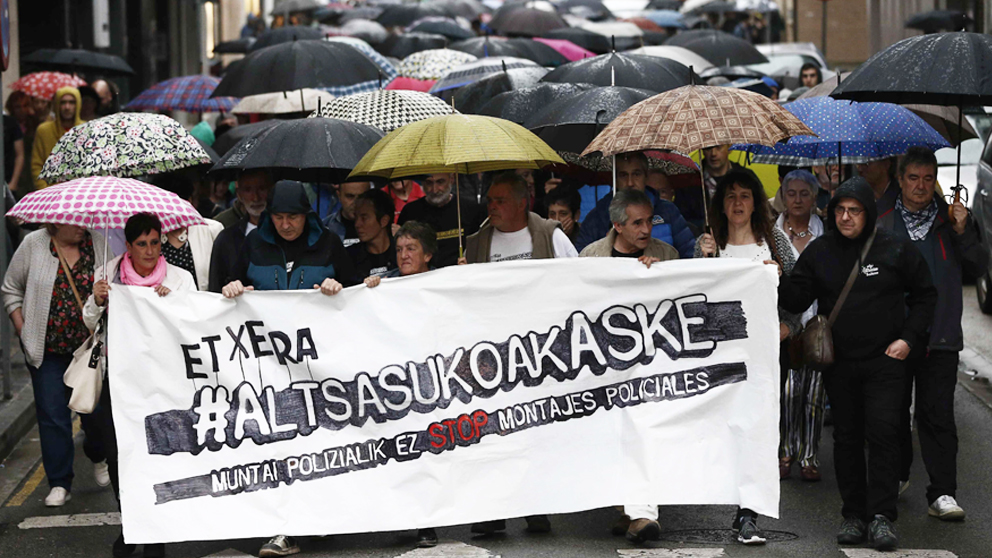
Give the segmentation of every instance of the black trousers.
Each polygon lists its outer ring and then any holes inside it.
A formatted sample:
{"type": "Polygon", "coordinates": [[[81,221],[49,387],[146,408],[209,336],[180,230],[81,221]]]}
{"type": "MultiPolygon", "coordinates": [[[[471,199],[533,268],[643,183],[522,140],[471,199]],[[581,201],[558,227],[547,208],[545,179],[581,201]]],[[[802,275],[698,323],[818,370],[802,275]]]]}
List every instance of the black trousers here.
{"type": "Polygon", "coordinates": [[[958,450],[958,441],[954,413],[954,391],[956,386],[959,355],[958,351],[931,351],[907,361],[901,428],[902,459],[901,480],[908,480],[913,457],[913,451],[910,409],[914,381],[916,388],[916,400],[915,413],[922,457],[930,480],[926,495],[929,504],[943,495],[956,496],[956,458],[958,450]]]}
{"type": "Polygon", "coordinates": [[[114,493],[119,505],[120,501],[118,455],[118,449],[115,428],[112,415],[112,405],[110,395],[109,379],[104,377],[104,384],[99,403],[91,417],[98,424],[101,435],[102,448],[108,465],[108,471],[114,493]]]}
{"type": "Polygon", "coordinates": [[[876,514],[882,514],[894,522],[897,518],[897,505],[901,452],[900,436],[905,384],[905,363],[883,355],[869,360],[853,362],[838,362],[824,373],[824,384],[832,406],[834,421],[834,462],[838,484],[843,503],[842,516],[849,518],[855,517],[869,522],[876,514]],[[866,439],[868,447],[868,459],[866,464],[865,451],[866,439]]]}

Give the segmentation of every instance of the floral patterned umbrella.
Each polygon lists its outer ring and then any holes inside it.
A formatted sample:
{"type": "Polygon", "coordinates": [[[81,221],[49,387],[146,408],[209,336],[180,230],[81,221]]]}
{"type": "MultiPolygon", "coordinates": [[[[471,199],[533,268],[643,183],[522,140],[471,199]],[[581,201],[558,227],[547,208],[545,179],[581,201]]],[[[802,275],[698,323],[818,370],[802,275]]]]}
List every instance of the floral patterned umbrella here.
{"type": "Polygon", "coordinates": [[[58,89],[64,87],[76,87],[87,85],[87,82],[77,77],[64,73],[47,71],[45,72],[35,72],[22,77],[9,85],[12,90],[21,91],[30,96],[43,99],[50,100],[58,89]]]}
{"type": "Polygon", "coordinates": [[[210,158],[198,143],[178,122],[167,116],[147,113],[118,113],[82,124],[67,131],[58,142],[45,163],[39,178],[53,184],[84,177],[95,176],[130,177],[162,173],[211,162],[210,158]]]}
{"type": "Polygon", "coordinates": [[[99,176],[74,180],[29,193],[6,214],[22,222],[76,225],[90,229],[123,228],[127,219],[135,214],[145,212],[154,214],[161,220],[164,232],[204,223],[202,218],[192,205],[175,194],[134,179],[99,176]]]}

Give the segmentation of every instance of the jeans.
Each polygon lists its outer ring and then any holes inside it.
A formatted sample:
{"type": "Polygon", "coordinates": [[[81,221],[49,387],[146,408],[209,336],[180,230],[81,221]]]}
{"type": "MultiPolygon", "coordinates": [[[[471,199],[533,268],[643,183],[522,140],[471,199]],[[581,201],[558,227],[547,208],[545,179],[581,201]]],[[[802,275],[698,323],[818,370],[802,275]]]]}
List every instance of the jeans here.
{"type": "Polygon", "coordinates": [[[959,355],[957,351],[930,351],[925,354],[907,361],[906,385],[902,410],[901,436],[902,454],[902,480],[908,480],[913,457],[911,421],[910,411],[913,382],[916,386],[916,416],[921,453],[930,481],[926,496],[930,504],[943,495],[956,496],[956,461],[958,442],[954,413],[954,393],[956,385],[959,355]]]}
{"type": "MultiPolygon", "coordinates": [[[[31,374],[33,391],[41,445],[43,464],[50,488],[59,487],[72,490],[74,450],[71,412],[68,407],[69,391],[63,381],[64,374],[72,360],[72,356],[45,352],[41,365],[37,368],[27,365],[31,374]]],[[[84,452],[92,462],[100,462],[105,460],[103,437],[99,431],[98,421],[94,419],[94,415],[81,415],[80,419],[85,435],[84,452]]]]}
{"type": "Polygon", "coordinates": [[[838,484],[843,503],[842,513],[845,518],[858,518],[867,522],[880,513],[894,522],[897,518],[897,506],[900,465],[900,430],[905,382],[905,362],[883,355],[869,360],[839,362],[823,373],[824,383],[833,409],[834,425],[834,460],[838,484]],[[865,442],[867,438],[868,463],[865,459],[865,442]]]}

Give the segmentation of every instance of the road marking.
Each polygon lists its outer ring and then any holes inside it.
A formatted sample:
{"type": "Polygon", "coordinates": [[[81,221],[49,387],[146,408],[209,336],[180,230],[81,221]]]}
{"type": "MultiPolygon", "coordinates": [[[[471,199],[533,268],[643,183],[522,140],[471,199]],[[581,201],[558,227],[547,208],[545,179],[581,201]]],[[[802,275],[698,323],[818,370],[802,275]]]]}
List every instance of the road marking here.
{"type": "Polygon", "coordinates": [[[224,550],[204,557],[202,558],[242,558],[247,557],[252,558],[253,555],[244,553],[232,548],[224,550]]]}
{"type": "Polygon", "coordinates": [[[84,527],[117,525],[121,525],[120,512],[113,512],[111,513],[97,513],[31,517],[25,519],[17,526],[21,529],[50,528],[67,527],[84,527]]]}
{"type": "Polygon", "coordinates": [[[36,489],[45,478],[45,473],[44,466],[39,464],[32,475],[28,479],[23,487],[7,502],[6,507],[16,507],[22,505],[27,499],[36,489]]]}
{"type": "Polygon", "coordinates": [[[723,549],[719,548],[682,548],[676,549],[654,548],[645,548],[641,549],[617,549],[618,555],[624,558],[650,557],[655,558],[717,558],[725,556],[723,549]]]}
{"type": "Polygon", "coordinates": [[[869,549],[841,549],[850,558],[951,558],[957,558],[957,555],[949,551],[943,550],[915,549],[902,549],[894,551],[881,552],[869,549]]]}
{"type": "Polygon", "coordinates": [[[419,548],[405,553],[395,558],[447,558],[451,557],[468,558],[500,558],[500,556],[494,554],[490,551],[485,549],[469,545],[461,542],[447,540],[445,541],[440,541],[436,547],[430,548],[419,548]]]}

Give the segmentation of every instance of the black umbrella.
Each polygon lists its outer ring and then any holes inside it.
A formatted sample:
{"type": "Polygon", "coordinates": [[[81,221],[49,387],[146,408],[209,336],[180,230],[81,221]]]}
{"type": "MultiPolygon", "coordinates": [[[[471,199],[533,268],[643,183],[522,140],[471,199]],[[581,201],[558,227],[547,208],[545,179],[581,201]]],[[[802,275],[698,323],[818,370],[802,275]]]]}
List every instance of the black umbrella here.
{"type": "Polygon", "coordinates": [[[228,96],[243,97],[264,93],[296,90],[306,88],[320,88],[349,85],[380,79],[380,68],[359,50],[347,44],[320,40],[303,40],[280,44],[252,52],[243,59],[232,64],[213,93],[212,97],[228,96]]]}
{"type": "Polygon", "coordinates": [[[703,71],[699,74],[701,78],[706,79],[714,77],[725,77],[732,81],[739,78],[761,78],[766,76],[762,72],[743,66],[714,66],[703,71]]]}
{"type": "Polygon", "coordinates": [[[324,32],[319,29],[305,26],[287,26],[270,30],[261,34],[251,46],[249,52],[253,52],[273,45],[302,40],[311,40],[322,39],[326,36],[324,32]]]}
{"type": "Polygon", "coordinates": [[[279,178],[322,183],[338,183],[343,181],[360,160],[385,133],[369,125],[344,120],[316,117],[281,121],[260,133],[242,140],[223,156],[219,162],[211,169],[212,173],[236,173],[253,169],[273,169],[279,178]]]}
{"type": "Polygon", "coordinates": [[[495,96],[504,92],[535,86],[548,70],[538,67],[505,70],[483,78],[456,90],[453,99],[454,106],[460,113],[477,114],[481,108],[495,96]]]}
{"type": "Polygon", "coordinates": [[[637,103],[655,95],[654,91],[624,87],[599,87],[576,93],[548,105],[526,120],[523,125],[535,133],[555,150],[568,152],[581,153],[592,140],[618,115],[637,103]]]}
{"type": "Polygon", "coordinates": [[[481,15],[492,12],[478,0],[432,0],[426,4],[441,7],[455,16],[459,16],[471,21],[479,19],[481,15]]]}
{"type": "Polygon", "coordinates": [[[243,54],[249,52],[251,47],[256,40],[254,37],[246,37],[229,41],[225,41],[217,44],[214,48],[214,53],[225,54],[243,54]]]}
{"type": "Polygon", "coordinates": [[[611,52],[612,46],[609,38],[601,34],[590,31],[585,29],[573,27],[569,28],[556,29],[540,35],[544,38],[564,40],[568,40],[581,47],[598,54],[605,54],[611,52]]]}
{"type": "Polygon", "coordinates": [[[521,124],[534,115],[535,111],[547,106],[558,100],[595,87],[589,84],[555,83],[539,83],[534,86],[501,93],[495,96],[479,110],[478,114],[497,117],[521,124]]]}
{"type": "Polygon", "coordinates": [[[671,36],[667,32],[647,31],[643,31],[641,38],[641,40],[645,46],[660,46],[665,44],[671,36]]]}
{"type": "Polygon", "coordinates": [[[544,67],[557,67],[569,63],[569,59],[559,52],[547,44],[528,38],[516,38],[506,40],[516,47],[520,53],[518,57],[531,60],[544,67]]]}
{"type": "Polygon", "coordinates": [[[79,49],[40,49],[20,58],[22,63],[31,63],[41,67],[63,70],[70,73],[79,72],[96,72],[108,75],[134,75],[133,69],[121,58],[114,55],[98,53],[79,49]]]}
{"type": "Polygon", "coordinates": [[[719,14],[738,11],[736,4],[733,2],[718,0],[703,5],[689,11],[689,13],[695,14],[712,13],[719,14]]]}
{"type": "Polygon", "coordinates": [[[679,33],[669,39],[665,44],[684,47],[702,56],[715,65],[744,65],[765,63],[769,60],[751,44],[728,33],[716,30],[693,30],[679,33]]]}
{"type": "Polygon", "coordinates": [[[651,10],[668,10],[679,11],[682,6],[682,0],[651,0],[646,9],[651,10]]]}
{"type": "Polygon", "coordinates": [[[430,4],[412,4],[410,5],[399,4],[386,6],[384,10],[375,20],[386,27],[404,27],[408,26],[417,20],[427,17],[452,17],[448,10],[442,6],[430,4]]]}
{"type": "Polygon", "coordinates": [[[959,31],[964,29],[974,21],[966,14],[959,11],[949,10],[934,10],[916,14],[906,21],[905,26],[908,28],[921,30],[927,33],[932,33],[940,31],[959,31]]]}
{"type": "Polygon", "coordinates": [[[495,15],[488,25],[502,34],[509,36],[520,36],[533,37],[540,36],[551,30],[570,27],[558,14],[552,12],[524,6],[520,6],[502,13],[498,19],[495,15]]]}
{"type": "Polygon", "coordinates": [[[442,35],[412,32],[414,33],[405,33],[400,35],[392,34],[383,42],[376,46],[377,50],[384,55],[393,57],[398,59],[402,59],[414,53],[434,49],[441,49],[447,46],[448,40],[442,35]]]}
{"type": "Polygon", "coordinates": [[[593,21],[609,19],[613,18],[613,14],[601,0],[566,0],[557,6],[560,14],[569,14],[584,18],[593,21]]]}
{"type": "Polygon", "coordinates": [[[269,12],[272,15],[287,15],[293,13],[314,11],[324,7],[327,3],[320,0],[284,0],[269,12]]]}
{"type": "Polygon", "coordinates": [[[222,158],[231,148],[245,138],[251,136],[256,135],[281,122],[277,119],[271,119],[255,123],[239,125],[230,129],[217,137],[212,147],[222,158]]]}
{"type": "Polygon", "coordinates": [[[657,57],[618,53],[612,53],[565,64],[547,74],[541,81],[546,82],[573,83],[588,83],[601,86],[609,86],[616,85],[650,90],[659,93],[694,83],[700,83],[698,76],[691,76],[689,68],[673,60],[657,57]]]}
{"type": "Polygon", "coordinates": [[[452,41],[458,41],[468,39],[475,37],[475,33],[462,27],[452,20],[427,20],[413,25],[407,32],[429,33],[430,34],[441,35],[452,41]]]}
{"type": "Polygon", "coordinates": [[[343,24],[353,20],[360,19],[374,20],[382,14],[384,10],[382,8],[370,6],[361,6],[346,12],[340,16],[338,20],[339,24],[343,24]]]}
{"type": "Polygon", "coordinates": [[[559,66],[569,61],[559,52],[547,45],[530,39],[507,39],[484,37],[477,37],[452,44],[449,48],[471,54],[480,58],[491,57],[504,57],[508,56],[530,60],[542,66],[559,66]]]}

